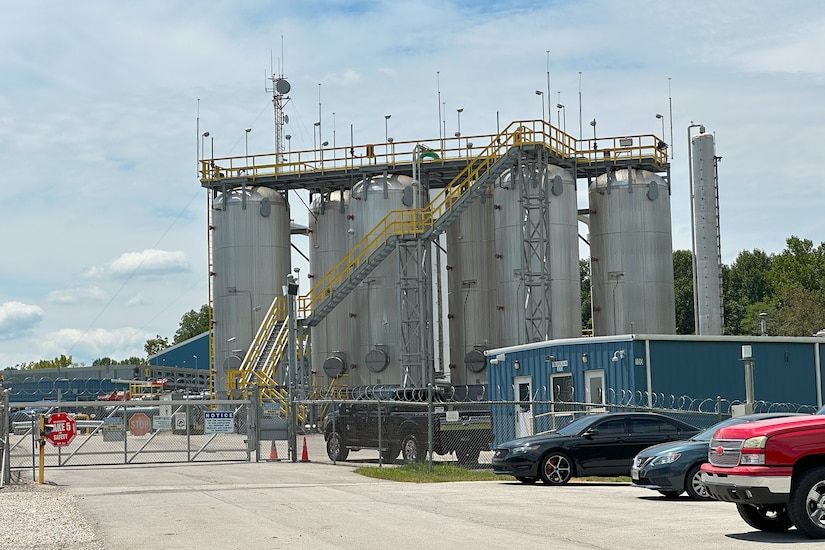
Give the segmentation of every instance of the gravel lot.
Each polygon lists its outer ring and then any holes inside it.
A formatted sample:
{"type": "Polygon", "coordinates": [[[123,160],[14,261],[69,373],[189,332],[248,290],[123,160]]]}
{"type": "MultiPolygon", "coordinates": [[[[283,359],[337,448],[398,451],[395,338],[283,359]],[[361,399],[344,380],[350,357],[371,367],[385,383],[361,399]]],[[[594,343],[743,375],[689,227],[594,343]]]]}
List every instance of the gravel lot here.
{"type": "Polygon", "coordinates": [[[60,487],[29,482],[22,482],[4,486],[0,491],[0,547],[19,550],[104,550],[105,546],[92,530],[79,510],[76,498],[60,487]]]}

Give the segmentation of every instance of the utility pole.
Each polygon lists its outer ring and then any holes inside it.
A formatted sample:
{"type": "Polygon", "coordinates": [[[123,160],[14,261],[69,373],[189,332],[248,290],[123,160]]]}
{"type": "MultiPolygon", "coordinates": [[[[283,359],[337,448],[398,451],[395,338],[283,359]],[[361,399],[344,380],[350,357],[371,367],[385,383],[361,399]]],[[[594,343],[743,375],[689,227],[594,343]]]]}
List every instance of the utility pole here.
{"type": "MultiPolygon", "coordinates": [[[[288,391],[289,401],[288,428],[288,432],[290,452],[292,462],[297,462],[297,435],[296,430],[297,426],[296,403],[296,367],[297,369],[296,342],[295,301],[298,290],[298,285],[297,278],[290,273],[287,276],[287,284],[284,288],[284,293],[287,298],[288,330],[288,391]]],[[[299,268],[295,268],[296,273],[299,268]]]]}

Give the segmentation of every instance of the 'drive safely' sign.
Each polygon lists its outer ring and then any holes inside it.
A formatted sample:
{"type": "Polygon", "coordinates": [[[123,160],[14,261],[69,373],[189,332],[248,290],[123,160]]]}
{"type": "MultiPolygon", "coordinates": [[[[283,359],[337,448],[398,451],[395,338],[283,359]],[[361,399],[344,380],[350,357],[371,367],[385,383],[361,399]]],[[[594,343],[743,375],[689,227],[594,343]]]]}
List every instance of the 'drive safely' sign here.
{"type": "Polygon", "coordinates": [[[55,447],[63,447],[69,445],[76,435],[76,423],[74,419],[65,412],[58,412],[48,415],[47,424],[51,426],[51,430],[45,438],[55,447]]]}

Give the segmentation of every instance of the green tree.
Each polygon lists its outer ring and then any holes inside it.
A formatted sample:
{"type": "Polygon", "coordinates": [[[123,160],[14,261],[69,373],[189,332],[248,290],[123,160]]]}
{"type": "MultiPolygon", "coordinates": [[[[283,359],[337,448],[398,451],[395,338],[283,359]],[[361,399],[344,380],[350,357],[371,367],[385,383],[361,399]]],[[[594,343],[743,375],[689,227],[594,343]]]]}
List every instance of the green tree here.
{"type": "Polygon", "coordinates": [[[199,311],[191,310],[182,316],[180,326],[176,333],[172,344],[176,344],[208,331],[211,319],[211,309],[208,305],[204,304],[199,311]]]}
{"type": "Polygon", "coordinates": [[[674,287],[676,318],[676,334],[695,334],[695,329],[693,281],[693,256],[690,250],[678,250],[673,252],[674,287]]]}
{"type": "MultiPolygon", "coordinates": [[[[741,251],[730,268],[723,266],[724,333],[734,335],[753,334],[753,310],[755,305],[769,301],[774,293],[767,276],[772,263],[773,256],[767,254],[761,250],[755,249],[751,251],[741,251]]],[[[758,321],[758,310],[755,317],[758,321]]]]}
{"type": "Polygon", "coordinates": [[[64,354],[59,355],[61,356],[56,357],[52,360],[40,360],[35,362],[25,363],[21,365],[21,370],[29,370],[55,368],[68,368],[82,366],[73,360],[72,356],[67,356],[64,354]]]}
{"type": "Polygon", "coordinates": [[[807,336],[822,328],[825,321],[825,242],[814,248],[812,241],[793,236],[787,239],[785,251],[774,257],[766,276],[775,292],[767,305],[772,306],[768,312],[768,333],[772,335],[793,336],[807,336]]]}
{"type": "Polygon", "coordinates": [[[144,349],[147,355],[147,357],[155,355],[159,353],[165,349],[169,347],[168,338],[157,335],[155,336],[157,337],[147,340],[144,346],[144,349]]]}
{"type": "Polygon", "coordinates": [[[802,240],[792,235],[786,242],[786,249],[779,255],[774,257],[767,275],[767,279],[778,295],[788,288],[802,288],[816,292],[825,290],[825,243],[821,243],[815,250],[812,241],[806,239],[802,240]]]}
{"type": "Polygon", "coordinates": [[[825,293],[798,287],[788,287],[779,295],[776,309],[767,317],[768,334],[780,336],[809,336],[825,326],[825,293]]]}
{"type": "MultiPolygon", "coordinates": [[[[147,364],[147,359],[133,356],[128,358],[116,361],[108,357],[99,358],[94,360],[92,364],[94,366],[123,365],[134,365],[147,364]]],[[[168,344],[163,347],[168,347],[168,344]]],[[[146,344],[143,348],[146,349],[146,344]]]]}
{"type": "Polygon", "coordinates": [[[142,358],[133,356],[132,357],[126,358],[118,362],[118,364],[125,365],[143,365],[148,364],[148,360],[146,358],[142,358]]]}

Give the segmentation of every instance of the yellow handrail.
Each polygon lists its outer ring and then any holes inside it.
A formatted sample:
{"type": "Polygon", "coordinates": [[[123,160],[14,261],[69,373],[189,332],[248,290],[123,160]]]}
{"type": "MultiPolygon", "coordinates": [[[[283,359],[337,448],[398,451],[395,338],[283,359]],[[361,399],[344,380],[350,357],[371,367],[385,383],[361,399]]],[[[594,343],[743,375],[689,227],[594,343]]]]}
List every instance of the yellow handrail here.
{"type": "MultiPolygon", "coordinates": [[[[282,152],[277,156],[273,154],[225,157],[199,160],[200,182],[205,183],[242,178],[252,184],[259,178],[297,177],[335,172],[361,172],[362,169],[377,165],[392,167],[410,164],[417,150],[424,148],[437,154],[437,158],[428,157],[428,164],[461,161],[469,161],[473,154],[472,142],[493,144],[502,134],[481,134],[477,135],[425,140],[399,141],[391,143],[343,146],[326,149],[282,152]]],[[[658,147],[662,140],[652,134],[611,137],[578,140],[543,120],[514,121],[507,128],[522,127],[525,131],[525,141],[544,141],[550,149],[567,158],[579,157],[584,164],[604,161],[604,151],[609,150],[622,158],[651,159],[663,166],[667,161],[667,149],[658,147]],[[541,135],[544,139],[536,140],[535,135],[541,135]]]]}

